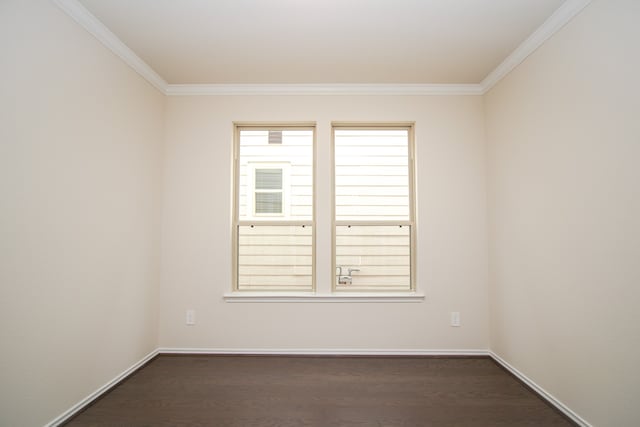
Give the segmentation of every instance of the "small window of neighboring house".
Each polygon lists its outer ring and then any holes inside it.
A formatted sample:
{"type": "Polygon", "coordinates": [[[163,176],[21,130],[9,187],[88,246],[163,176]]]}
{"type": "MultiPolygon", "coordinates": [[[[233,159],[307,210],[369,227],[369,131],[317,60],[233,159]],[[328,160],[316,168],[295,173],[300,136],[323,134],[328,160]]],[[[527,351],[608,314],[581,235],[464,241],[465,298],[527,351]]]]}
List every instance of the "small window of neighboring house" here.
{"type": "Polygon", "coordinates": [[[284,191],[284,167],[268,167],[256,166],[254,169],[254,214],[257,216],[265,215],[270,216],[281,216],[285,214],[284,205],[285,196],[284,191]]]}

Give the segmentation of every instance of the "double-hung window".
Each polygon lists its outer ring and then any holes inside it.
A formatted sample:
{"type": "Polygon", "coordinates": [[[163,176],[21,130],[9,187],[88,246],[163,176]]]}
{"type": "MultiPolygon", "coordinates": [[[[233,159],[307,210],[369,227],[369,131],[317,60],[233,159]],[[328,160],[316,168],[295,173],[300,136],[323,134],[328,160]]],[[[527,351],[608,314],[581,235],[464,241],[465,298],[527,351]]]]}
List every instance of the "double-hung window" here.
{"type": "MultiPolygon", "coordinates": [[[[331,263],[321,266],[327,274],[332,267],[331,282],[320,283],[319,294],[342,293],[341,298],[352,298],[344,292],[368,295],[377,291],[400,294],[415,291],[415,249],[414,144],[412,123],[381,125],[332,123],[332,140],[321,144],[327,152],[332,151],[333,173],[321,182],[321,187],[333,192],[331,229],[326,231],[332,238],[330,248],[328,237],[320,250],[328,256],[332,252],[331,263]]],[[[316,292],[315,275],[315,202],[314,176],[316,143],[314,123],[276,125],[236,124],[234,142],[233,279],[235,291],[268,291],[316,292]]]]}
{"type": "Polygon", "coordinates": [[[234,241],[234,291],[314,291],[314,162],[315,128],[313,124],[271,126],[236,124],[234,143],[234,166],[235,180],[233,224],[234,241]]]}
{"type": "Polygon", "coordinates": [[[415,289],[415,271],[414,172],[413,124],[382,126],[339,124],[334,123],[333,130],[334,164],[334,220],[333,233],[334,291],[411,291],[415,289]]]}

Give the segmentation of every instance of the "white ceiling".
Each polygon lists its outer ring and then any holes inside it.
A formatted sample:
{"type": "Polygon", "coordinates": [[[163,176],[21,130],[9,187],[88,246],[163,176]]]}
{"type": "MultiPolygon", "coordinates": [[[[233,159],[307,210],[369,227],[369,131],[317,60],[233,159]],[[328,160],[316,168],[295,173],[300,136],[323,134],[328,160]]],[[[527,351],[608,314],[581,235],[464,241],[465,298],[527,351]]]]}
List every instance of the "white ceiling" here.
{"type": "Polygon", "coordinates": [[[340,84],[478,84],[558,9],[565,0],[179,0],[78,0],[100,21],[169,84],[340,84]]]}

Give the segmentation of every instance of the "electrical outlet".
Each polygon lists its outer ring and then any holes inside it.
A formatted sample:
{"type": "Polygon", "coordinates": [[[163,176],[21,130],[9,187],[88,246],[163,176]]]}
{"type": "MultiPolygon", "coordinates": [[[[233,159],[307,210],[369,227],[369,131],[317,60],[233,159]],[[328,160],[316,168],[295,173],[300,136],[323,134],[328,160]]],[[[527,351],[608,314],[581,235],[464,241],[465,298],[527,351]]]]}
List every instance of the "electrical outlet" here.
{"type": "Polygon", "coordinates": [[[191,309],[188,309],[186,312],[186,324],[189,325],[195,325],[195,310],[191,309]]]}
{"type": "Polygon", "coordinates": [[[458,327],[461,325],[460,320],[460,312],[451,312],[451,326],[454,327],[458,327]]]}

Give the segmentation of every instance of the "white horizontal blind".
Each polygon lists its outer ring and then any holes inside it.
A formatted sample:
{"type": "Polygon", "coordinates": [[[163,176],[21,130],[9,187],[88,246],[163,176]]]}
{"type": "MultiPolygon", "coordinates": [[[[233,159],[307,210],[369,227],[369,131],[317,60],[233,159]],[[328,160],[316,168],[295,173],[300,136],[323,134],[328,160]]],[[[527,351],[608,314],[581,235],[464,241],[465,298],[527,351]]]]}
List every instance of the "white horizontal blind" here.
{"type": "Polygon", "coordinates": [[[282,186],[283,182],[282,177],[282,169],[278,168],[274,168],[272,169],[256,169],[256,173],[255,188],[258,190],[282,190],[282,186]]]}
{"type": "Polygon", "coordinates": [[[283,214],[283,169],[279,168],[263,168],[261,169],[255,169],[255,214],[283,214]]]}
{"type": "Polygon", "coordinates": [[[408,291],[412,289],[412,239],[413,225],[412,220],[411,151],[408,128],[334,128],[335,180],[335,289],[350,291],[408,291]],[[342,272],[343,280],[339,279],[342,272]]]}
{"type": "Polygon", "coordinates": [[[239,291],[313,291],[313,279],[313,147],[314,133],[313,129],[291,128],[274,129],[248,127],[238,129],[236,166],[237,170],[236,199],[236,272],[235,289],[239,291]]]}

